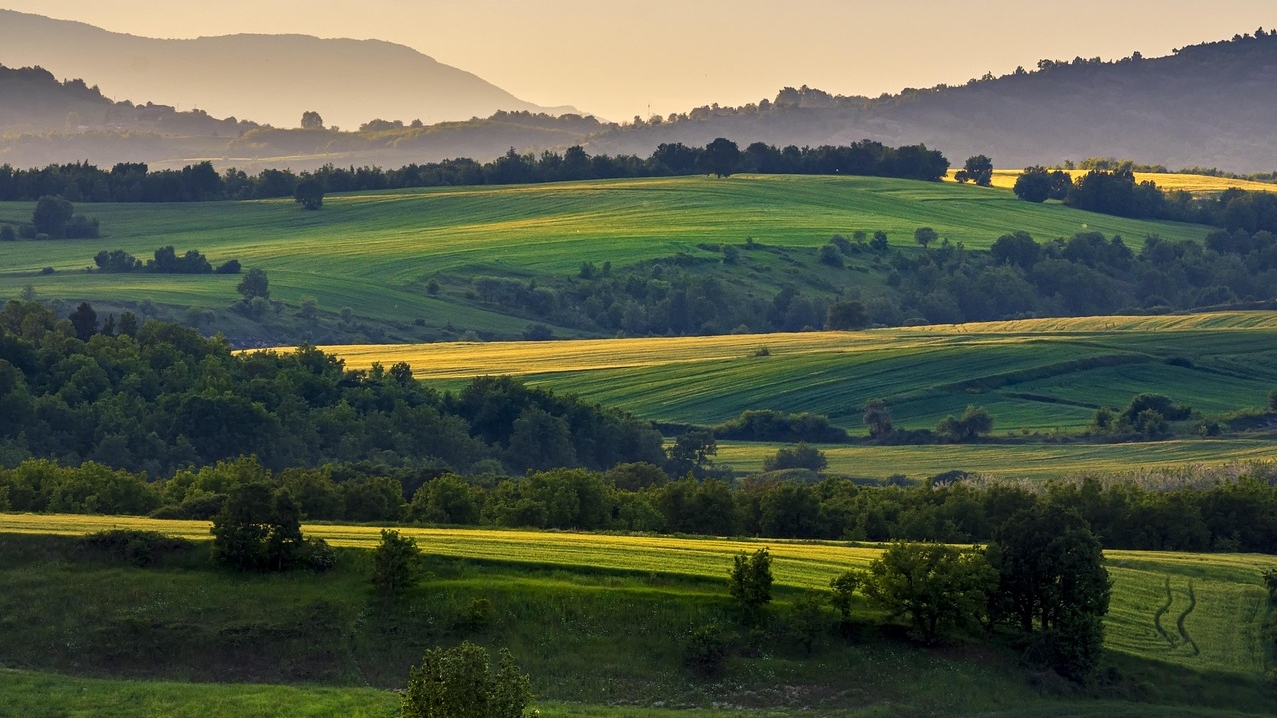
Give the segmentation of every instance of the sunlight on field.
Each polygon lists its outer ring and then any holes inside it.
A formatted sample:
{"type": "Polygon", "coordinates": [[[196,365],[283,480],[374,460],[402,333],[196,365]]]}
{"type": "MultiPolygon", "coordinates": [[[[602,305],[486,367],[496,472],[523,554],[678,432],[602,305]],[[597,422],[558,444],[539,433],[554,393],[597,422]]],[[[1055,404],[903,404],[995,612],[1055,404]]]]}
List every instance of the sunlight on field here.
{"type": "MultiPolygon", "coordinates": [[[[1277,566],[1277,556],[1110,551],[1106,554],[1114,585],[1107,640],[1110,649],[1202,669],[1247,673],[1262,671],[1264,656],[1258,632],[1264,615],[1261,570],[1277,566]],[[1167,602],[1166,581],[1170,579],[1172,600],[1167,602]],[[1191,580],[1193,598],[1187,593],[1191,580]]],[[[774,558],[773,570],[779,585],[824,590],[830,578],[850,568],[863,568],[881,551],[880,547],[821,542],[639,536],[506,530],[401,528],[430,554],[546,566],[582,567],[724,578],[733,554],[768,546],[774,558]]],[[[66,515],[0,514],[0,533],[81,534],[115,528],[157,531],[194,539],[208,539],[210,523],[197,521],[167,521],[143,518],[66,515]]],[[[305,525],[304,534],[323,538],[338,546],[371,548],[379,541],[378,526],[305,525]]]]}
{"type": "MultiPolygon", "coordinates": [[[[1164,190],[1181,190],[1193,193],[1217,193],[1232,188],[1236,188],[1250,191],[1277,192],[1277,184],[1250,180],[1177,173],[1138,173],[1134,173],[1137,182],[1151,181],[1164,190]]],[[[1004,189],[1013,189],[1017,178],[1021,173],[1021,169],[994,169],[992,187],[1004,189]]],[[[1073,170],[1068,172],[1075,179],[1086,174],[1087,170],[1073,170]]],[[[957,167],[946,176],[946,181],[954,182],[953,175],[957,167]]]]}

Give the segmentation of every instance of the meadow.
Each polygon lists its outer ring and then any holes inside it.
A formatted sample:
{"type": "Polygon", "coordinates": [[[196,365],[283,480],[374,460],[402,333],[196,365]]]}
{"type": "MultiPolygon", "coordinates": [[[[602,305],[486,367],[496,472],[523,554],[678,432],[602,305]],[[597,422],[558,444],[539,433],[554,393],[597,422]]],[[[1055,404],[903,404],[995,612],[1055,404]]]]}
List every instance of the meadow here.
{"type": "MultiPolygon", "coordinates": [[[[351,369],[407,361],[418,378],[452,389],[471,377],[494,374],[520,375],[529,383],[625,409],[650,420],[716,425],[752,408],[825,414],[836,424],[862,434],[861,407],[874,397],[886,400],[899,427],[930,428],[946,415],[960,413],[969,404],[983,404],[995,418],[994,435],[1084,431],[1099,406],[1122,408],[1139,392],[1162,393],[1209,416],[1263,406],[1277,381],[1277,312],[1231,312],[1188,315],[1029,320],[843,332],[592,340],[561,342],[445,343],[421,345],[335,346],[324,348],[342,357],[351,369]]],[[[1183,453],[1212,452],[1210,444],[1183,453]]]]}
{"type": "Polygon", "coordinates": [[[712,617],[730,621],[722,581],[734,553],[768,545],[774,557],[779,621],[789,602],[849,567],[864,567],[881,549],[876,545],[451,529],[403,528],[426,551],[430,571],[423,586],[397,607],[376,603],[362,582],[378,527],[306,525],[304,531],[342,547],[337,569],[326,575],[236,576],[200,567],[197,557],[146,569],[76,559],[56,538],[119,526],[207,540],[208,524],[119,517],[0,515],[0,573],[9,589],[0,599],[0,634],[10,641],[7,662],[21,670],[0,670],[0,696],[10,697],[0,715],[194,715],[190,703],[202,703],[205,715],[393,715],[393,692],[424,646],[469,638],[491,645],[508,645],[535,680],[543,716],[612,716],[955,715],[1242,715],[1229,710],[1263,712],[1260,679],[1270,661],[1261,628],[1268,607],[1259,572],[1277,565],[1277,558],[1251,555],[1106,551],[1115,589],[1106,627],[1113,686],[1090,694],[1034,689],[1005,658],[959,641],[941,650],[922,650],[865,634],[850,644],[828,635],[810,657],[782,641],[766,647],[757,659],[734,659],[728,681],[706,683],[683,676],[676,649],[688,629],[712,617]],[[480,596],[494,604],[492,625],[475,633],[449,627],[467,603],[480,596]],[[124,637],[168,660],[160,664],[116,647],[124,637]],[[1182,704],[1176,708],[1100,702],[1096,699],[1182,704]],[[48,697],[34,713],[25,713],[31,690],[48,697]],[[256,683],[237,691],[219,682],[256,683]],[[668,708],[721,708],[688,713],[668,708]]]}
{"type": "MultiPolygon", "coordinates": [[[[7,243],[0,247],[0,296],[15,297],[29,284],[40,298],[132,304],[148,299],[157,304],[218,309],[237,300],[234,276],[107,275],[84,272],[101,249],[122,249],[145,259],[161,246],[201,250],[215,265],[232,258],[267,271],[273,297],[296,307],[304,296],[314,297],[325,312],[349,306],[356,315],[398,322],[417,320],[514,334],[526,324],[471,303],[428,295],[423,286],[438,274],[513,276],[572,275],[584,261],[619,266],[676,255],[717,256],[697,245],[743,244],[747,237],[766,245],[817,249],[835,234],[885,230],[895,246],[913,247],[913,231],[931,225],[942,237],[974,249],[988,248],[1001,234],[1024,229],[1042,241],[1090,230],[1139,240],[1150,233],[1177,240],[1204,238],[1207,227],[1136,221],[1082,212],[1054,204],[1042,206],[1021,202],[1006,190],[878,178],[740,175],[722,179],[691,177],[386,191],[326,197],[322,211],[306,212],[288,200],[171,204],[83,204],[76,209],[101,221],[102,239],[7,243]]],[[[0,202],[0,221],[29,222],[32,204],[0,202]]],[[[772,257],[779,272],[788,266],[772,257]]]]}

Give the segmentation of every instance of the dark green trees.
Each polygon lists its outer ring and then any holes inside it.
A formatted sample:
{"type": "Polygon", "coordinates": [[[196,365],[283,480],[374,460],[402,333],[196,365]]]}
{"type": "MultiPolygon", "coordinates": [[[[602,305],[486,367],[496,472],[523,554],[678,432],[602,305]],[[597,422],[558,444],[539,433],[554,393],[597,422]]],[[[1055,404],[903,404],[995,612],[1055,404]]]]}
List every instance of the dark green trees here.
{"type": "Polygon", "coordinates": [[[73,205],[60,195],[47,195],[39,198],[32,216],[31,229],[37,238],[44,237],[53,239],[76,238],[94,238],[99,236],[99,226],[97,220],[75,214],[73,205]]]}
{"type": "Polygon", "coordinates": [[[882,439],[891,433],[894,428],[890,410],[882,399],[874,399],[867,402],[862,418],[863,423],[868,427],[871,439],[882,439]]]}
{"type": "Polygon", "coordinates": [[[942,439],[956,443],[971,441],[979,437],[986,435],[992,431],[993,419],[983,406],[969,405],[960,418],[951,415],[942,420],[937,427],[936,432],[942,439]]]}
{"type": "Polygon", "coordinates": [[[734,566],[729,572],[728,584],[729,593],[736,603],[745,621],[755,621],[763,606],[772,600],[772,588],[771,559],[768,548],[764,547],[756,551],[751,556],[743,551],[734,558],[734,566]]]}
{"type": "Polygon", "coordinates": [[[1101,546],[1085,519],[1075,511],[1053,504],[1039,505],[1013,514],[996,533],[996,539],[989,549],[990,560],[1000,574],[998,597],[994,604],[1002,616],[1017,625],[1024,633],[1037,636],[1037,651],[1042,659],[1068,678],[1085,681],[1097,667],[1103,644],[1102,618],[1108,611],[1111,583],[1104,565],[1101,546]]]}
{"type": "Polygon", "coordinates": [[[297,183],[294,192],[294,197],[295,203],[301,205],[308,210],[318,210],[322,207],[324,194],[323,186],[318,180],[312,179],[305,179],[297,183]]]}
{"type": "Polygon", "coordinates": [[[314,130],[324,130],[324,123],[321,115],[315,111],[304,111],[301,117],[300,124],[301,129],[314,130]]]}
{"type": "Polygon", "coordinates": [[[699,162],[701,169],[720,178],[729,176],[738,170],[740,164],[741,154],[736,143],[720,137],[708,144],[700,155],[699,162]]]}
{"type": "Polygon", "coordinates": [[[258,297],[268,301],[270,296],[268,279],[265,271],[258,268],[249,268],[235,288],[247,302],[258,297]]]}
{"type": "Polygon", "coordinates": [[[867,310],[862,302],[855,300],[835,302],[827,309],[826,330],[842,331],[862,329],[869,325],[869,318],[867,310]]]}
{"type": "Polygon", "coordinates": [[[300,525],[300,510],[289,494],[283,490],[272,492],[268,484],[256,482],[243,484],[231,490],[221,510],[213,519],[213,558],[219,564],[243,571],[277,571],[293,567],[301,556],[303,541],[300,525]]]}
{"type": "Polygon", "coordinates": [[[411,668],[407,689],[401,695],[401,714],[402,718],[522,718],[532,697],[530,678],[518,669],[510,653],[505,650],[500,651],[499,668],[493,673],[487,649],[464,641],[460,646],[447,650],[440,648],[427,651],[420,666],[411,668]]]}
{"type": "Polygon", "coordinates": [[[396,530],[382,529],[380,542],[373,552],[373,570],[370,581],[376,590],[383,595],[393,596],[403,590],[412,587],[417,582],[420,571],[420,551],[414,539],[403,536],[396,530]]]}
{"type": "Polygon", "coordinates": [[[1040,166],[1034,166],[1025,169],[1017,178],[1013,191],[1022,200],[1038,203],[1043,202],[1048,199],[1064,199],[1072,185],[1070,174],[1061,170],[1051,172],[1040,166]]]}
{"type": "Polygon", "coordinates": [[[990,186],[994,167],[990,158],[983,155],[978,155],[967,158],[964,169],[955,172],[954,179],[960,183],[973,182],[979,186],[990,186]]]}
{"type": "Polygon", "coordinates": [[[871,604],[879,606],[895,616],[907,616],[916,635],[926,642],[935,642],[942,627],[949,626],[961,628],[978,624],[985,614],[989,597],[998,587],[997,574],[982,553],[935,543],[913,543],[897,542],[871,563],[868,575],[864,581],[864,592],[871,604]]]}

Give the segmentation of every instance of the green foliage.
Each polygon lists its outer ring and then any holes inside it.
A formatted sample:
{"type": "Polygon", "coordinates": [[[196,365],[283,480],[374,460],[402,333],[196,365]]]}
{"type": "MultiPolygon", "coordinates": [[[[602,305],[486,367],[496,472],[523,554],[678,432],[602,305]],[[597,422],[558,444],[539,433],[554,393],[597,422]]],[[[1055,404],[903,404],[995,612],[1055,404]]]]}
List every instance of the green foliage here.
{"type": "Polygon", "coordinates": [[[532,697],[530,678],[518,669],[510,653],[503,649],[499,655],[499,667],[493,672],[487,650],[469,642],[463,642],[460,646],[450,649],[437,648],[426,652],[420,666],[411,667],[407,689],[402,693],[400,715],[404,718],[522,718],[532,697]]]}
{"type": "Polygon", "coordinates": [[[806,654],[810,655],[816,643],[825,632],[829,624],[824,615],[823,607],[826,602],[825,597],[818,593],[809,591],[793,601],[787,618],[787,622],[790,634],[795,638],[804,649],[806,654]]]}
{"type": "Polygon", "coordinates": [[[914,238],[916,243],[926,249],[932,243],[936,241],[939,237],[938,233],[931,227],[919,227],[914,232],[914,238]]]}
{"type": "Polygon", "coordinates": [[[920,639],[928,643],[936,642],[942,628],[970,628],[979,625],[985,615],[989,598],[997,588],[997,573],[981,553],[933,543],[907,543],[898,541],[893,543],[880,557],[872,562],[863,589],[871,604],[884,609],[894,616],[907,616],[914,632],[920,639]]]}
{"type": "Polygon", "coordinates": [[[421,553],[414,538],[402,536],[399,531],[382,529],[380,542],[373,552],[373,567],[370,581],[376,590],[384,595],[393,596],[416,585],[420,575],[421,553]]]}
{"type": "Polygon", "coordinates": [[[836,302],[830,305],[827,313],[825,327],[830,330],[840,330],[845,331],[861,329],[869,325],[870,321],[867,310],[861,301],[852,300],[850,301],[836,302]]]}
{"type": "Polygon", "coordinates": [[[256,298],[266,299],[270,298],[269,281],[265,271],[259,268],[249,268],[236,287],[236,291],[242,296],[244,301],[248,302],[256,298]]]}
{"type": "Polygon", "coordinates": [[[112,529],[88,534],[78,539],[83,547],[89,551],[116,557],[134,566],[145,567],[158,564],[170,556],[191,551],[195,546],[194,542],[184,538],[170,537],[155,531],[127,529],[112,529]]]}
{"type": "Polygon", "coordinates": [[[992,432],[993,420],[984,406],[968,405],[962,416],[957,418],[951,415],[942,420],[936,428],[936,434],[945,440],[957,443],[973,441],[992,432]]]}
{"type": "Polygon", "coordinates": [[[728,584],[729,594],[734,600],[743,619],[748,622],[756,621],[764,605],[772,601],[772,591],[773,577],[771,571],[771,558],[768,548],[764,547],[757,550],[751,555],[743,551],[734,557],[733,567],[728,573],[728,584]]]}
{"type": "Polygon", "coordinates": [[[307,210],[318,210],[322,207],[324,195],[323,185],[315,179],[306,179],[297,183],[294,192],[294,201],[307,210]]]}
{"type": "Polygon", "coordinates": [[[827,465],[827,459],[822,451],[804,442],[791,447],[780,447],[774,456],[765,458],[763,462],[763,470],[767,472],[788,469],[801,468],[816,471],[822,471],[827,465]]]}
{"type": "Polygon", "coordinates": [[[464,630],[474,632],[481,632],[487,629],[492,623],[494,611],[491,601],[485,598],[475,598],[468,602],[462,610],[457,625],[464,630]]]}
{"type": "Polygon", "coordinates": [[[283,491],[273,492],[266,483],[253,482],[239,485],[231,490],[221,511],[213,518],[212,525],[214,561],[220,565],[243,571],[280,571],[296,566],[303,546],[303,539],[300,527],[300,512],[289,494],[283,491]]]}
{"type": "Polygon", "coordinates": [[[861,570],[845,571],[829,581],[831,592],[829,599],[830,604],[839,612],[841,621],[845,625],[851,622],[854,594],[869,581],[869,575],[861,570]]]}
{"type": "Polygon", "coordinates": [[[890,410],[883,399],[873,399],[866,403],[862,418],[863,423],[869,428],[869,436],[874,439],[881,439],[891,434],[894,429],[890,410]]]}
{"type": "Polygon", "coordinates": [[[713,679],[720,678],[725,674],[727,667],[727,660],[731,653],[732,640],[721,627],[715,624],[708,624],[699,627],[692,631],[683,648],[684,662],[696,674],[702,677],[713,679]]]}

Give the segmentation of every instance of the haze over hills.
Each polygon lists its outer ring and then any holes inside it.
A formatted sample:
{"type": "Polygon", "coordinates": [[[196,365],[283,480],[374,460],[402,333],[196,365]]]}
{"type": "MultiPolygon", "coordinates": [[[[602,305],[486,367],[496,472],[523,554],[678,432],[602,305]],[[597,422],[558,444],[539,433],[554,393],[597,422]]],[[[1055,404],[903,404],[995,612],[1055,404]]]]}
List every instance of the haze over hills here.
{"type": "Polygon", "coordinates": [[[668,117],[622,125],[573,114],[544,113],[474,76],[440,64],[408,48],[378,41],[322,40],[313,37],[245,35],[189,40],[153,40],[108,32],[86,25],[0,10],[0,65],[40,64],[54,73],[0,76],[0,142],[0,162],[22,167],[83,160],[106,166],[120,161],[148,162],[154,168],[179,167],[201,159],[250,171],[276,166],[308,171],[325,164],[397,166],[462,157],[488,162],[513,148],[522,153],[563,150],[579,143],[592,154],[650,154],[663,142],[702,146],[721,135],[745,146],[758,140],[779,147],[845,144],[867,138],[891,145],[922,143],[941,151],[955,164],[974,154],[990,155],[998,167],[1015,168],[1094,156],[1120,157],[1171,168],[1212,167],[1239,173],[1274,172],[1277,163],[1277,34],[1262,32],[1184,48],[1169,57],[1043,61],[1033,70],[873,98],[839,96],[808,88],[785,88],[774,98],[737,108],[702,107],[668,117]],[[329,130],[273,129],[258,122],[293,128],[307,109],[321,112],[329,130]],[[92,96],[95,83],[109,96],[144,104],[145,109],[92,96]],[[84,77],[85,83],[54,84],[55,76],[84,77]],[[351,132],[374,118],[386,120],[367,131],[351,132]],[[474,119],[428,124],[442,115],[474,119]]]}
{"type": "Polygon", "coordinates": [[[351,129],[376,118],[419,120],[428,123],[487,116],[497,110],[574,111],[570,108],[543,108],[524,101],[470,73],[444,64],[405,46],[374,40],[326,39],[300,35],[236,35],[185,40],[153,39],[111,32],[90,25],[0,9],[0,63],[12,67],[39,65],[61,78],[82,78],[90,85],[98,85],[109,98],[174,105],[181,109],[201,108],[218,117],[234,116],[284,127],[296,126],[303,111],[318,111],[327,123],[351,129]]]}

